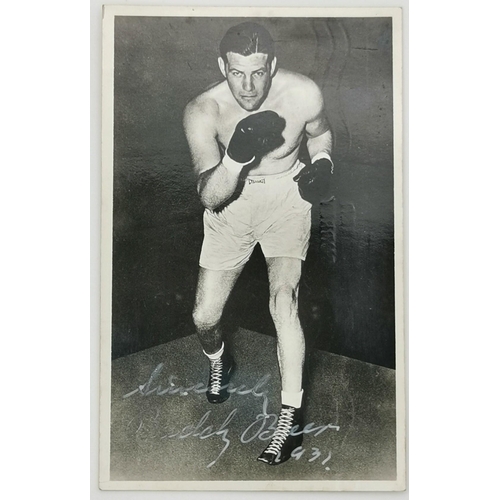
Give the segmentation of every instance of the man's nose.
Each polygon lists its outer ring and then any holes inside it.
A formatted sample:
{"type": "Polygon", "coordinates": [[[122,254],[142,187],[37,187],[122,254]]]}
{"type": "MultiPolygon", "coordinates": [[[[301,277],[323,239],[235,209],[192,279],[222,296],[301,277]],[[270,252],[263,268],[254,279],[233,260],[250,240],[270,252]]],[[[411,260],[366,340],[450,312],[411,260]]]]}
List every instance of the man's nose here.
{"type": "Polygon", "coordinates": [[[253,82],[251,76],[245,76],[243,80],[243,90],[248,92],[249,91],[253,91],[254,87],[253,82]]]}

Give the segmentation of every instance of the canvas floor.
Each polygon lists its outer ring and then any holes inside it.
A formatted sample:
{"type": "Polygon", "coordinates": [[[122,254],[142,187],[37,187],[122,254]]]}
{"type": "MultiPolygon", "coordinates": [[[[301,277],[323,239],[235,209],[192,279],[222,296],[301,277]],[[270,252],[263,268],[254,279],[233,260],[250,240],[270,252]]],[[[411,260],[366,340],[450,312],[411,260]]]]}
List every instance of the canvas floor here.
{"type": "Polygon", "coordinates": [[[275,338],[239,328],[228,341],[237,366],[231,382],[229,400],[219,405],[208,404],[203,389],[207,384],[208,364],[194,335],[114,360],[112,366],[110,479],[114,481],[307,480],[394,480],[396,476],[396,438],[395,371],[390,369],[321,351],[311,351],[306,356],[304,404],[305,421],[308,425],[302,448],[288,461],[278,466],[270,466],[256,460],[269,441],[275,414],[280,410],[280,382],[277,364],[275,338]]]}

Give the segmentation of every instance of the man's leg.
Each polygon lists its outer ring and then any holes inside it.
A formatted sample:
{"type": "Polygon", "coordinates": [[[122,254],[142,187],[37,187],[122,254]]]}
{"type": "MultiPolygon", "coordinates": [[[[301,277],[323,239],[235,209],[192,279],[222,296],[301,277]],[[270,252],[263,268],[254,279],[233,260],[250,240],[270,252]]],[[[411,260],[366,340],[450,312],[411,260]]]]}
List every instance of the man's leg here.
{"type": "Polygon", "coordinates": [[[204,268],[200,268],[193,315],[193,319],[198,336],[203,349],[210,361],[210,374],[207,392],[207,397],[210,403],[221,403],[228,398],[227,389],[224,389],[228,382],[232,366],[232,360],[229,354],[225,351],[220,323],[224,307],[231,292],[244,266],[237,269],[221,271],[209,270],[204,268]]]}
{"type": "Polygon", "coordinates": [[[305,354],[305,343],[303,331],[298,317],[298,295],[302,264],[301,260],[297,258],[274,257],[266,259],[270,286],[270,310],[277,332],[277,352],[282,384],[281,402],[282,406],[276,431],[269,445],[258,459],[272,465],[284,462],[289,458],[292,451],[302,443],[302,434],[293,436],[289,434],[293,429],[297,430],[301,423],[302,389],[302,376],[305,354]]]}
{"type": "Polygon", "coordinates": [[[268,258],[267,262],[270,288],[270,310],[277,332],[277,341],[278,359],[282,383],[282,391],[288,393],[299,393],[302,389],[302,376],[305,354],[305,345],[304,336],[298,314],[298,300],[299,284],[302,266],[302,260],[294,258],[268,258]]]}

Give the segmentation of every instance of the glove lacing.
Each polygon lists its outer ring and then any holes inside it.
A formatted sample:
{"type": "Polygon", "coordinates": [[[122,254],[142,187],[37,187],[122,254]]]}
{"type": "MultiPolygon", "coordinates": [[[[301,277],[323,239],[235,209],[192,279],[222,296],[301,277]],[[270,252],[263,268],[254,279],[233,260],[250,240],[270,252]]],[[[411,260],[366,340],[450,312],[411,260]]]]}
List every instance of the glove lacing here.
{"type": "Polygon", "coordinates": [[[292,427],[295,409],[296,408],[290,407],[292,408],[282,408],[278,420],[278,424],[276,430],[266,451],[277,455],[281,450],[283,444],[290,433],[292,427]]]}
{"type": "Polygon", "coordinates": [[[215,360],[210,360],[210,385],[209,392],[213,394],[219,394],[221,389],[223,370],[223,365],[222,360],[223,359],[219,358],[215,360]]]}

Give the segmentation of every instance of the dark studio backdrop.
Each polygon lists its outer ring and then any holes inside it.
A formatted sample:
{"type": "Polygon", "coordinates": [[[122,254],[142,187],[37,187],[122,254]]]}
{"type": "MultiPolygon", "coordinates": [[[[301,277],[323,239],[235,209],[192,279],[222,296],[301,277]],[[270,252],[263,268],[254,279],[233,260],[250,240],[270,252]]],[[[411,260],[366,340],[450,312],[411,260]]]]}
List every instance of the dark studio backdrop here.
{"type": "MultiPolygon", "coordinates": [[[[197,196],[189,152],[182,125],[183,108],[194,97],[222,77],[217,66],[218,43],[229,27],[245,20],[232,18],[116,17],[115,30],[113,266],[112,327],[112,356],[116,358],[195,333],[191,318],[198,268],[198,259],[203,236],[202,207],[197,196]]],[[[303,273],[299,297],[301,316],[308,349],[316,348],[393,368],[395,364],[393,190],[392,30],[389,18],[255,18],[269,30],[276,42],[277,65],[309,76],[321,87],[334,137],[335,200],[314,210],[311,245],[303,273]]],[[[276,335],[268,309],[268,283],[264,259],[258,246],[239,280],[225,310],[224,325],[229,329],[239,326],[269,335],[276,335]]]]}

